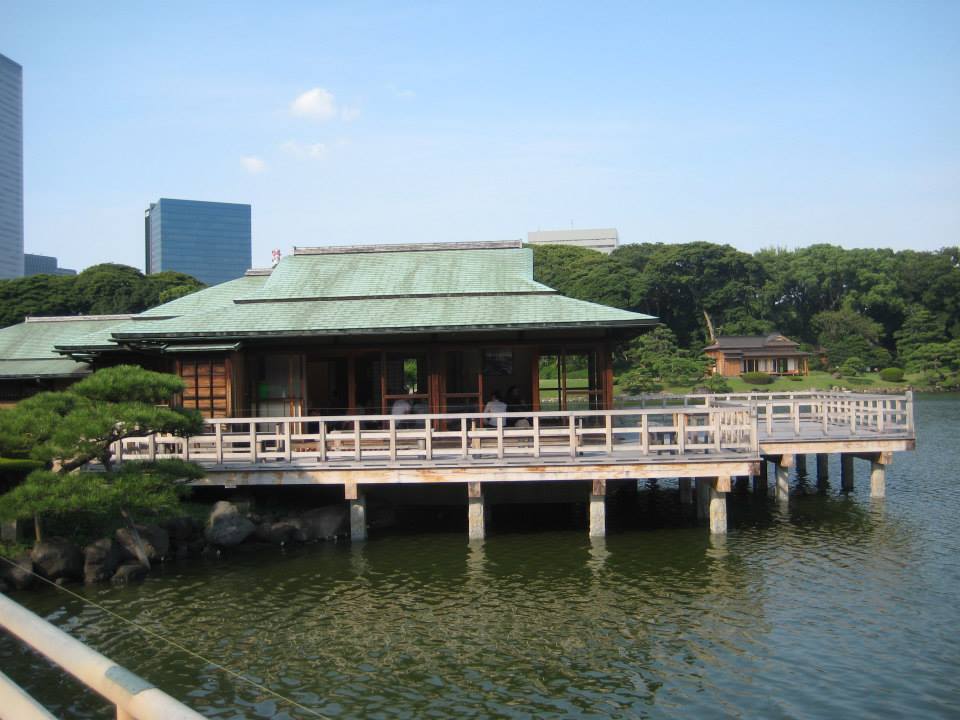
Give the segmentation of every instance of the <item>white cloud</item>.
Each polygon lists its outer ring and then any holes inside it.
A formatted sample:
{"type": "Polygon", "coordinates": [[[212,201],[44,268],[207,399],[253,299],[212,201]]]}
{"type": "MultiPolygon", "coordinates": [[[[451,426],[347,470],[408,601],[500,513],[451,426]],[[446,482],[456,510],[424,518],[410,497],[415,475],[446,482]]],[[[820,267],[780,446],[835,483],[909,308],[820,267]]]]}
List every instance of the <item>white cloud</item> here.
{"type": "Polygon", "coordinates": [[[309,90],[301,94],[291,103],[290,110],[292,114],[323,121],[337,116],[337,105],[333,94],[326,89],[317,87],[309,90]]]}
{"type": "Polygon", "coordinates": [[[323,157],[327,154],[328,148],[326,144],[320,143],[303,144],[293,140],[291,140],[283,143],[280,147],[283,152],[296,157],[318,159],[323,157]]]}
{"type": "Polygon", "coordinates": [[[239,160],[248,173],[253,174],[257,174],[266,169],[266,163],[261,158],[254,156],[244,156],[239,160]]]}

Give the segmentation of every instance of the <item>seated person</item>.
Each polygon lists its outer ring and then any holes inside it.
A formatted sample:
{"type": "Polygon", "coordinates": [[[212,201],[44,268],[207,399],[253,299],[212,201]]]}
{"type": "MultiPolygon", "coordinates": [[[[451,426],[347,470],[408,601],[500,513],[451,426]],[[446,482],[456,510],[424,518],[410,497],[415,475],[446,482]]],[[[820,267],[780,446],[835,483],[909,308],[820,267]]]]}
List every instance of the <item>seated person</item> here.
{"type": "MultiPolygon", "coordinates": [[[[522,412],[531,408],[523,399],[518,387],[515,385],[509,388],[507,392],[507,403],[510,412],[522,412]]],[[[514,427],[521,428],[531,428],[531,421],[527,418],[516,418],[513,422],[514,427]]]]}
{"type": "MultiPolygon", "coordinates": [[[[507,412],[508,408],[507,404],[501,399],[498,392],[496,390],[491,394],[490,399],[484,408],[484,413],[502,413],[507,412]]],[[[485,418],[485,424],[490,427],[496,427],[497,423],[496,418],[485,418]]]]}

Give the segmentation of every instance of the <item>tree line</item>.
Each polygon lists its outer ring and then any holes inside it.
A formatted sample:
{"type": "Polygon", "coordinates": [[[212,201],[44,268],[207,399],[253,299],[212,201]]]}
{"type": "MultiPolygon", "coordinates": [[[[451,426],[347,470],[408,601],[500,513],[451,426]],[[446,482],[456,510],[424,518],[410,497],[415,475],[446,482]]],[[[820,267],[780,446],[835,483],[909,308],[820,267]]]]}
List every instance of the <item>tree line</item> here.
{"type": "Polygon", "coordinates": [[[875,249],[846,249],[822,243],[795,250],[767,249],[751,254],[726,245],[698,242],[681,244],[643,243],[622,246],[608,256],[582,248],[562,246],[533,246],[536,279],[572,297],[657,316],[669,330],[678,348],[693,358],[710,342],[705,311],[719,335],[760,335],[779,330],[810,350],[825,351],[830,367],[838,367],[851,360],[876,369],[891,366],[944,375],[960,371],[960,248],[954,246],[935,251],[875,249]]]}
{"type": "Polygon", "coordinates": [[[137,313],[204,287],[203,283],[188,275],[170,271],[147,275],[132,267],[118,264],[101,264],[90,267],[75,276],[39,275],[0,281],[0,328],[22,322],[27,315],[47,316],[91,314],[118,314],[137,313]]]}

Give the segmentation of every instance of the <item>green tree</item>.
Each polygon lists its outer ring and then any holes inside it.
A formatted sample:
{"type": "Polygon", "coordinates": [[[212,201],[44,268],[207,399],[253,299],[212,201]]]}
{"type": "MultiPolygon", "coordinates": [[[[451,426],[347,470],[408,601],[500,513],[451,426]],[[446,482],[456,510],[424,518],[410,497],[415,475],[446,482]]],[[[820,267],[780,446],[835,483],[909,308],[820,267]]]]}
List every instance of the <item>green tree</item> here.
{"type": "Polygon", "coordinates": [[[814,316],[811,323],[812,327],[817,333],[818,342],[825,349],[831,366],[840,368],[848,358],[856,357],[861,359],[870,366],[885,366],[889,363],[890,355],[885,349],[879,346],[878,341],[883,329],[880,324],[845,306],[839,310],[821,312],[814,316]]]}
{"type": "Polygon", "coordinates": [[[894,334],[897,345],[897,351],[900,356],[905,356],[919,346],[942,341],[946,336],[944,319],[935,315],[921,305],[914,305],[910,309],[901,327],[894,334]]]}
{"type": "Polygon", "coordinates": [[[126,461],[119,466],[114,463],[110,445],[125,438],[160,433],[188,436],[202,432],[202,419],[196,411],[160,406],[185,387],[177,376],[153,372],[134,366],[118,366],[98,371],[64,391],[42,393],[22,401],[12,409],[0,411],[0,456],[7,458],[29,458],[43,465],[29,474],[24,481],[0,497],[0,519],[34,517],[38,541],[41,537],[41,516],[57,516],[80,512],[122,516],[132,525],[131,513],[143,511],[162,512],[174,509],[186,487],[184,481],[202,475],[197,465],[173,460],[150,462],[126,461]],[[93,461],[99,465],[94,471],[87,466],[93,461]]]}
{"type": "Polygon", "coordinates": [[[625,352],[626,370],[636,370],[639,374],[632,376],[638,379],[642,376],[646,376],[656,383],[679,385],[694,385],[703,378],[709,366],[710,360],[704,356],[683,350],[678,346],[675,335],[669,328],[661,325],[631,341],[625,352]]]}
{"type": "Polygon", "coordinates": [[[23,321],[27,315],[49,316],[53,315],[116,314],[138,313],[146,309],[204,287],[198,280],[182,273],[166,272],[145,276],[135,268],[116,264],[94,265],[75,276],[41,275],[0,281],[0,328],[23,321]]]}

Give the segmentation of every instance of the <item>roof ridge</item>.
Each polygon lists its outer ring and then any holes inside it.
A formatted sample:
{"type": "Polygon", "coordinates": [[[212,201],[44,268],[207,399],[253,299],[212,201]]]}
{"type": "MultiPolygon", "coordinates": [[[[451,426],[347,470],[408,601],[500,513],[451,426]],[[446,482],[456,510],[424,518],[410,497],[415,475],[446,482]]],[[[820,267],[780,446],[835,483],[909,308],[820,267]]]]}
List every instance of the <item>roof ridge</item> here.
{"type": "Polygon", "coordinates": [[[24,322],[32,323],[45,322],[89,321],[122,320],[132,319],[137,314],[106,314],[104,315],[80,315],[58,316],[26,316],[24,322]]]}
{"type": "Polygon", "coordinates": [[[523,245],[522,240],[459,242],[389,244],[303,247],[293,246],[293,256],[349,254],[439,251],[468,250],[521,249],[523,245]]]}

